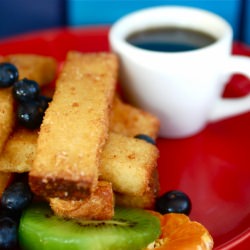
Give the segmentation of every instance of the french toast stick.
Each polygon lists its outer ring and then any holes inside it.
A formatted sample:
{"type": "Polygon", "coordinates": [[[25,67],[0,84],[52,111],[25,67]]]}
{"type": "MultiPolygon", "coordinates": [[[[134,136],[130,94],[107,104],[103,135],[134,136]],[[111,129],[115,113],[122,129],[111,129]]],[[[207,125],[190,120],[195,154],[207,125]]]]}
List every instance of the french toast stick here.
{"type": "Polygon", "coordinates": [[[142,195],[129,195],[115,192],[115,201],[116,205],[124,206],[127,207],[131,207],[147,209],[154,209],[156,199],[159,193],[159,189],[160,187],[159,182],[158,173],[157,169],[155,169],[151,176],[148,188],[142,195]]]}
{"type": "Polygon", "coordinates": [[[114,215],[114,196],[111,183],[103,181],[99,181],[97,187],[89,197],[85,199],[77,201],[64,200],[57,198],[49,198],[50,205],[55,214],[61,217],[70,218],[101,220],[107,220],[111,219],[114,215]]]}
{"type": "Polygon", "coordinates": [[[158,196],[159,188],[159,182],[157,169],[155,169],[150,177],[150,181],[148,185],[148,189],[141,195],[130,195],[118,193],[113,193],[112,186],[110,182],[103,181],[99,181],[96,190],[92,193],[90,197],[80,201],[76,201],[64,200],[57,198],[49,198],[51,208],[58,216],[68,218],[88,219],[101,220],[107,220],[112,218],[114,214],[114,206],[117,205],[121,206],[138,208],[147,209],[154,209],[156,197],[158,196]]]}
{"type": "Polygon", "coordinates": [[[54,80],[57,70],[57,64],[56,60],[52,57],[34,54],[11,54],[6,56],[5,56],[4,60],[7,62],[14,64],[18,69],[19,75],[19,79],[27,78],[34,81],[38,82],[40,86],[46,85],[54,80]]]}
{"type": "Polygon", "coordinates": [[[114,101],[113,108],[111,114],[111,119],[110,130],[117,133],[123,134],[127,136],[134,136],[140,134],[145,134],[149,136],[154,139],[157,139],[160,124],[158,118],[152,114],[125,103],[116,95],[114,101]]]}
{"type": "Polygon", "coordinates": [[[30,171],[31,165],[33,164],[33,160],[35,156],[37,143],[38,134],[38,130],[29,130],[21,127],[15,129],[13,133],[8,138],[0,155],[0,171],[9,172],[21,173],[30,171]]]}
{"type": "MultiPolygon", "coordinates": [[[[17,126],[16,125],[12,132],[7,139],[5,143],[2,151],[0,154],[0,171],[9,172],[21,173],[29,171],[33,162],[35,152],[37,143],[38,134],[38,130],[30,130],[17,126]]],[[[45,85],[42,89],[42,94],[49,97],[53,97],[53,88],[49,85],[45,85]]]]}
{"type": "Polygon", "coordinates": [[[14,105],[14,100],[12,94],[11,89],[7,88],[5,89],[0,89],[0,137],[0,154],[3,149],[5,143],[12,131],[14,127],[15,122],[14,105]]]}
{"type": "Polygon", "coordinates": [[[108,137],[110,111],[112,104],[116,85],[118,69],[118,63],[117,58],[114,54],[108,53],[82,53],[73,51],[68,53],[66,60],[57,80],[55,92],[48,108],[45,113],[38,138],[37,149],[33,165],[29,174],[29,181],[32,191],[41,196],[66,199],[77,200],[87,197],[97,186],[101,153],[108,137]]]}
{"type": "MultiPolygon", "coordinates": [[[[45,56],[35,55],[14,54],[5,57],[1,57],[1,62],[9,62],[14,64],[17,68],[19,72],[19,79],[25,78],[29,78],[32,80],[36,80],[40,86],[50,83],[54,78],[56,73],[56,69],[57,65],[55,60],[53,58],[45,56]]],[[[14,100],[12,94],[11,87],[6,89],[0,89],[0,132],[1,130],[0,137],[0,152],[1,152],[6,141],[9,136],[12,132],[14,127],[15,122],[14,105],[14,100]]]]}
{"type": "MultiPolygon", "coordinates": [[[[147,134],[153,138],[157,138],[158,128],[158,122],[157,118],[150,114],[125,103],[122,103],[122,101],[116,97],[113,104],[111,124],[110,130],[114,132],[129,136],[133,136],[140,133],[147,134]]],[[[33,160],[31,156],[32,152],[29,152],[29,149],[24,146],[33,147],[33,142],[36,136],[37,132],[34,133],[23,130],[18,129],[17,131],[14,131],[12,135],[7,140],[6,145],[4,150],[3,148],[2,156],[0,156],[0,170],[2,169],[5,171],[22,172],[29,171],[30,167],[31,159],[33,160]],[[21,161],[23,160],[18,158],[23,156],[27,156],[23,158],[28,160],[21,161]],[[19,151],[16,150],[15,144],[19,145],[19,151]],[[27,152],[22,152],[26,150],[27,148],[27,152]]],[[[53,88],[45,86],[43,91],[46,96],[53,96],[53,88]]],[[[13,121],[12,114],[13,116],[13,111],[9,111],[10,117],[5,115],[5,119],[10,119],[8,120],[13,121]]],[[[0,134],[0,137],[7,133],[10,134],[10,131],[0,134]]],[[[9,109],[13,110],[13,104],[9,106],[9,109]]],[[[4,93],[2,100],[8,96],[4,93]]],[[[2,124],[9,124],[9,122],[7,121],[2,124]]],[[[3,131],[8,128],[3,127],[3,131]]]]}
{"type": "Polygon", "coordinates": [[[150,190],[141,195],[130,195],[118,193],[115,193],[115,200],[117,205],[125,207],[130,207],[146,209],[154,209],[156,196],[155,195],[151,190],[150,190]]]}
{"type": "MultiPolygon", "coordinates": [[[[99,169],[100,174],[99,178],[112,183],[114,191],[130,195],[141,195],[149,189],[150,179],[156,168],[158,154],[158,150],[155,146],[141,140],[114,133],[111,133],[103,149],[101,156],[100,168],[99,169]]],[[[24,129],[19,129],[10,137],[0,158],[0,171],[11,172],[23,172],[30,171],[32,163],[36,154],[36,148],[38,135],[36,131],[28,131],[24,129]]]]}
{"type": "Polygon", "coordinates": [[[106,144],[102,153],[100,169],[100,179],[105,180],[111,182],[113,186],[113,190],[120,193],[131,195],[142,195],[148,189],[151,177],[157,166],[157,161],[159,154],[159,152],[156,146],[142,140],[129,137],[119,134],[114,133],[110,133],[109,138],[106,144]]]}

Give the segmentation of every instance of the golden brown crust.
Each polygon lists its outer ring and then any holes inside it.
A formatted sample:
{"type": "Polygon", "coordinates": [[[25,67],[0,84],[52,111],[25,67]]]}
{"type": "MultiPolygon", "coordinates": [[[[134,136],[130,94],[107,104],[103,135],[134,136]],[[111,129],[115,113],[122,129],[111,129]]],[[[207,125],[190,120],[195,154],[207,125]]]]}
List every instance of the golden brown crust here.
{"type": "Polygon", "coordinates": [[[52,57],[39,55],[35,54],[13,54],[5,57],[4,60],[13,64],[18,68],[19,74],[19,79],[27,78],[38,82],[40,86],[46,85],[47,84],[54,80],[54,79],[56,75],[57,68],[57,64],[56,60],[52,57]]]}
{"type": "Polygon", "coordinates": [[[32,190],[39,195],[43,196],[56,197],[64,199],[81,199],[87,196],[96,188],[99,172],[101,152],[108,136],[110,110],[113,100],[117,78],[118,64],[116,56],[109,53],[96,53],[84,54],[76,52],[70,52],[68,55],[62,71],[56,83],[56,89],[51,103],[46,111],[38,139],[37,151],[31,171],[29,180],[32,190]]]}
{"type": "MultiPolygon", "coordinates": [[[[12,63],[18,68],[19,74],[19,79],[25,78],[29,78],[37,81],[41,85],[47,84],[54,79],[56,73],[56,69],[57,65],[55,60],[51,57],[40,56],[38,55],[14,54],[5,57],[1,57],[0,60],[3,61],[12,63]]],[[[14,109],[14,101],[11,89],[7,88],[8,89],[0,89],[0,132],[1,130],[0,137],[0,152],[1,152],[6,141],[9,136],[12,132],[14,127],[15,120],[14,109]]]]}
{"type": "Polygon", "coordinates": [[[20,173],[29,171],[31,167],[35,155],[38,135],[38,131],[33,131],[22,128],[17,128],[14,132],[8,139],[6,143],[0,156],[0,170],[6,172],[18,172],[20,173]]]}
{"type": "Polygon", "coordinates": [[[0,172],[0,197],[1,197],[3,192],[7,186],[9,184],[12,177],[12,175],[13,174],[9,173],[0,172]]]}
{"type": "MultiPolygon", "coordinates": [[[[136,195],[144,193],[148,187],[148,182],[150,185],[152,174],[156,169],[158,154],[156,147],[143,141],[136,139],[113,133],[111,133],[104,148],[101,159],[100,177],[108,181],[113,183],[113,187],[115,191],[132,195],[136,195]]],[[[18,129],[8,141],[1,157],[0,158],[0,170],[12,172],[22,172],[29,171],[36,152],[37,138],[38,136],[36,131],[30,131],[23,129],[18,129]]],[[[46,183],[53,187],[54,183],[52,180],[51,183],[46,183]]],[[[41,178],[37,178],[36,182],[41,181],[41,178]]],[[[50,196],[47,192],[45,196],[50,196]]],[[[37,184],[38,186],[43,184],[37,184]]],[[[69,188],[68,192],[71,192],[69,188]]]]}
{"type": "Polygon", "coordinates": [[[142,195],[130,195],[119,193],[115,193],[115,201],[117,205],[128,207],[132,207],[146,209],[154,209],[156,198],[158,196],[159,190],[159,182],[158,173],[157,169],[155,169],[151,176],[148,188],[142,195]]]}
{"type": "MultiPolygon", "coordinates": [[[[3,127],[7,132],[8,139],[0,156],[0,171],[23,172],[30,171],[29,182],[33,192],[50,202],[51,207],[57,215],[68,218],[103,220],[111,219],[114,214],[114,205],[153,209],[155,201],[159,188],[159,182],[157,174],[157,161],[159,154],[158,149],[153,145],[141,140],[133,138],[136,134],[146,134],[156,139],[159,128],[159,121],[155,116],[124,103],[118,96],[114,99],[116,81],[118,70],[118,64],[116,56],[111,53],[89,53],[69,52],[63,69],[56,83],[56,89],[45,86],[42,91],[54,97],[46,112],[40,132],[17,128],[11,136],[13,124],[9,132],[3,127]]],[[[19,55],[9,55],[4,59],[13,63],[19,68],[20,78],[26,77],[37,81],[42,85],[54,79],[56,68],[56,63],[53,59],[35,55],[19,55]],[[33,66],[33,70],[28,70],[33,66]]],[[[11,94],[12,105],[9,106],[9,115],[13,114],[13,99],[11,94]]],[[[4,92],[4,99],[9,97],[4,92]]],[[[2,174],[8,177],[10,173],[2,174]]],[[[4,104],[11,104],[10,100],[4,104]]],[[[3,177],[3,183],[7,178],[3,177]]],[[[14,119],[9,116],[10,120],[14,119]]]]}
{"type": "Polygon", "coordinates": [[[115,200],[117,205],[125,207],[130,207],[146,209],[153,209],[155,205],[155,196],[151,191],[147,191],[142,195],[128,195],[119,193],[115,193],[115,200]]]}
{"type": "Polygon", "coordinates": [[[5,143],[12,131],[14,127],[15,120],[14,109],[14,100],[12,94],[11,89],[7,88],[9,89],[0,89],[0,136],[0,154],[3,149],[5,143]]]}
{"type": "Polygon", "coordinates": [[[114,197],[112,188],[112,184],[108,182],[100,181],[97,186],[96,190],[92,193],[90,197],[83,200],[77,201],[68,201],[57,198],[50,198],[50,205],[55,214],[61,217],[70,218],[86,219],[99,220],[107,220],[111,219],[114,215],[114,197]]]}
{"type": "Polygon", "coordinates": [[[106,144],[103,151],[101,159],[100,175],[100,179],[112,182],[113,187],[114,191],[125,194],[132,195],[141,195],[147,190],[152,174],[156,168],[159,152],[156,146],[141,140],[114,133],[110,133],[109,139],[106,144]]]}
{"type": "MultiPolygon", "coordinates": [[[[118,192],[130,195],[138,195],[144,193],[148,187],[152,173],[156,168],[158,155],[158,151],[156,147],[143,141],[136,139],[113,133],[111,133],[104,148],[101,158],[100,178],[113,183],[114,190],[118,192]]],[[[16,172],[22,172],[29,171],[31,167],[30,162],[31,164],[35,155],[37,132],[19,129],[7,143],[4,153],[0,158],[0,169],[5,171],[16,172]],[[18,154],[16,147],[19,147],[18,154]]],[[[54,188],[54,182],[52,181],[46,184],[54,188]]],[[[41,181],[41,178],[37,178],[36,182],[41,181]]],[[[71,193],[70,188],[71,184],[69,184],[69,194],[71,193]]],[[[44,195],[49,197],[49,192],[44,195]]],[[[43,185],[38,183],[37,185],[43,185]]]]}
{"type": "Polygon", "coordinates": [[[160,123],[158,118],[151,114],[147,112],[137,108],[125,103],[117,96],[114,99],[113,110],[112,108],[110,130],[114,132],[128,136],[134,136],[138,134],[144,134],[148,135],[154,139],[156,139],[158,135],[159,127],[160,123]]]}

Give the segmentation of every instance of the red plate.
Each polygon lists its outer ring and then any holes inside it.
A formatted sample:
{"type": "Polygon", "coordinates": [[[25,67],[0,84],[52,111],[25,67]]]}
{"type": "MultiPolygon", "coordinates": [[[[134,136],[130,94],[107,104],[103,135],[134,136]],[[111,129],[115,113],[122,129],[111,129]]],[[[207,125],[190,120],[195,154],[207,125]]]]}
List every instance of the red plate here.
{"type": "MultiPolygon", "coordinates": [[[[249,249],[250,243],[250,150],[250,112],[236,117],[208,125],[204,131],[197,135],[187,139],[176,140],[158,139],[157,143],[160,150],[159,168],[162,193],[172,189],[180,189],[189,195],[193,204],[193,209],[190,217],[204,224],[210,231],[215,241],[215,250],[224,250],[231,249],[244,250],[249,249]]],[[[0,54],[4,55],[12,53],[37,53],[56,57],[59,61],[63,61],[68,50],[76,50],[86,52],[109,51],[107,35],[109,27],[89,27],[87,28],[65,29],[48,30],[40,32],[18,36],[0,42],[0,54]]],[[[234,76],[227,86],[224,96],[241,96],[250,92],[250,82],[242,76],[234,76]]],[[[250,49],[241,44],[235,44],[233,53],[250,55],[250,49]]]]}

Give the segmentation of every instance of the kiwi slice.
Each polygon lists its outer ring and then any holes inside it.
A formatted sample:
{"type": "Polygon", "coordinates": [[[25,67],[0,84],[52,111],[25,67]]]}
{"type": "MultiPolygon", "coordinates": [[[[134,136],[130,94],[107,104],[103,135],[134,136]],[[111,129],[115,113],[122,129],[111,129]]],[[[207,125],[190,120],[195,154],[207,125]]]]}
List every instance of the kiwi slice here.
{"type": "Polygon", "coordinates": [[[140,250],[159,237],[161,232],[159,219],[146,211],[141,209],[123,208],[119,207],[115,208],[115,215],[112,220],[97,221],[87,220],[64,219],[54,215],[49,206],[43,203],[44,204],[33,204],[23,212],[20,222],[19,231],[19,240],[21,248],[27,250],[82,250],[86,249],[91,250],[140,250]]]}

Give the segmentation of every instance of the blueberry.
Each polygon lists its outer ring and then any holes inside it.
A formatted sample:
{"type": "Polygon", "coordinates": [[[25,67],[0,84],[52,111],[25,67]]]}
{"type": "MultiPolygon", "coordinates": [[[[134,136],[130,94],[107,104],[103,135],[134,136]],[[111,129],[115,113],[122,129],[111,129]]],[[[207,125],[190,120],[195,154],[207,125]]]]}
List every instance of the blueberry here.
{"type": "Polygon", "coordinates": [[[7,188],[5,190],[2,195],[1,201],[2,205],[2,208],[13,213],[21,213],[23,209],[27,207],[30,203],[32,199],[33,196],[31,191],[27,183],[19,182],[15,182],[7,188]]]}
{"type": "Polygon", "coordinates": [[[37,100],[38,100],[40,106],[44,111],[48,108],[49,102],[53,101],[52,100],[52,98],[46,96],[40,95],[37,100]]]}
{"type": "Polygon", "coordinates": [[[6,208],[1,207],[0,213],[0,217],[9,217],[14,220],[14,221],[19,222],[21,216],[21,212],[10,211],[9,209],[4,209],[6,208]]]}
{"type": "Polygon", "coordinates": [[[134,138],[140,139],[152,144],[155,145],[155,143],[154,139],[149,136],[145,134],[137,134],[139,135],[135,135],[134,138]]]}
{"type": "Polygon", "coordinates": [[[159,197],[156,201],[156,206],[155,204],[156,211],[160,212],[161,214],[172,213],[183,213],[187,215],[189,215],[191,211],[191,208],[192,206],[190,198],[184,193],[178,190],[174,190],[166,193],[159,197]]]}
{"type": "Polygon", "coordinates": [[[21,80],[14,83],[13,88],[13,95],[16,100],[20,102],[24,102],[26,101],[33,100],[37,99],[40,93],[40,88],[37,82],[25,78],[21,80]]]}
{"type": "Polygon", "coordinates": [[[18,246],[17,245],[18,226],[18,225],[12,218],[5,216],[2,217],[0,217],[0,249],[13,249],[18,246]]]}
{"type": "Polygon", "coordinates": [[[0,63],[0,87],[4,87],[3,88],[12,86],[18,79],[19,76],[17,68],[12,64],[11,63],[7,63],[3,62],[5,63],[0,63]]]}
{"type": "Polygon", "coordinates": [[[30,101],[28,102],[20,103],[18,104],[16,113],[19,124],[29,129],[34,129],[39,128],[42,122],[44,114],[44,107],[41,107],[41,105],[39,101],[30,101]]]}

